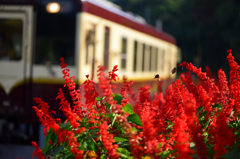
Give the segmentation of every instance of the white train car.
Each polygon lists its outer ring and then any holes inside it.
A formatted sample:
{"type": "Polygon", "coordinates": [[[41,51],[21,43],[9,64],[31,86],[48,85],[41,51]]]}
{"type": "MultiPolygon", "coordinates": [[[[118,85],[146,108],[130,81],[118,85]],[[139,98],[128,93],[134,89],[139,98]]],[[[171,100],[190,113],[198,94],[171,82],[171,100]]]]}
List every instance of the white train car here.
{"type": "MultiPolygon", "coordinates": [[[[118,65],[119,69],[118,74],[121,80],[115,83],[117,86],[116,92],[119,92],[123,75],[127,76],[129,80],[133,80],[136,83],[132,86],[135,89],[146,84],[153,86],[151,92],[156,92],[159,84],[158,80],[152,78],[156,74],[160,74],[161,80],[167,83],[175,78],[171,73],[171,69],[176,66],[180,59],[180,52],[174,37],[164,32],[158,31],[153,27],[147,24],[144,19],[123,11],[117,6],[105,0],[15,0],[0,0],[0,143],[8,143],[29,144],[32,139],[41,143],[40,135],[41,131],[38,120],[31,108],[34,104],[32,100],[33,97],[40,97],[50,105],[51,109],[57,110],[59,106],[55,100],[58,90],[62,86],[64,82],[59,64],[60,57],[64,57],[71,71],[71,75],[76,76],[76,82],[78,86],[86,79],[85,75],[88,74],[95,79],[97,74],[97,66],[102,65],[106,66],[109,71],[114,65],[118,65]]],[[[57,113],[61,116],[60,112],[57,113]]]]}

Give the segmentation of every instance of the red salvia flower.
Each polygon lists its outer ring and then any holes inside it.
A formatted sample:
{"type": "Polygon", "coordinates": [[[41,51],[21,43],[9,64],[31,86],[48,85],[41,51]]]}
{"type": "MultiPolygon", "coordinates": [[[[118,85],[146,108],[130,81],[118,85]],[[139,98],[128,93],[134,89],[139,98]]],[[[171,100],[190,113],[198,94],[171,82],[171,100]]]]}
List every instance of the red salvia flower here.
{"type": "Polygon", "coordinates": [[[193,158],[190,155],[191,151],[190,151],[189,134],[186,130],[188,129],[186,122],[186,119],[182,119],[178,117],[177,117],[175,121],[175,123],[173,127],[173,131],[174,133],[176,145],[172,148],[177,149],[177,154],[179,154],[178,159],[189,158],[193,158]]]}
{"type": "Polygon", "coordinates": [[[115,81],[118,79],[119,81],[119,78],[117,74],[114,73],[119,70],[116,68],[119,66],[115,65],[112,70],[112,71],[109,72],[109,75],[110,79],[111,79],[115,81]]]}
{"type": "Polygon", "coordinates": [[[31,141],[32,146],[36,148],[35,149],[33,152],[32,158],[35,158],[33,157],[38,156],[39,159],[45,159],[45,157],[41,150],[34,141],[31,141]]]}
{"type": "Polygon", "coordinates": [[[232,55],[231,49],[230,48],[227,52],[229,53],[227,57],[230,69],[230,89],[231,97],[232,97],[236,100],[235,103],[234,110],[235,108],[236,113],[235,113],[236,115],[240,113],[240,100],[239,96],[240,94],[239,90],[240,86],[240,71],[239,69],[240,67],[235,60],[235,59],[232,55]]]}
{"type": "Polygon", "coordinates": [[[219,156],[227,153],[227,151],[226,147],[229,146],[233,145],[236,140],[236,138],[234,134],[228,127],[226,119],[227,119],[224,113],[222,112],[221,111],[216,120],[216,124],[213,129],[215,132],[213,136],[213,140],[215,145],[214,148],[214,153],[215,151],[214,157],[218,157],[219,156]]]}
{"type": "Polygon", "coordinates": [[[104,67],[100,66],[98,72],[99,72],[98,77],[99,75],[99,80],[100,88],[102,89],[103,95],[104,96],[106,97],[107,102],[111,105],[115,103],[116,103],[113,99],[112,85],[110,83],[110,79],[108,79],[105,77],[106,73],[104,73],[106,67],[104,67]]]}
{"type": "Polygon", "coordinates": [[[101,137],[103,144],[107,151],[107,154],[112,158],[114,159],[117,158],[121,157],[116,153],[116,151],[118,147],[118,145],[116,144],[112,144],[116,141],[114,140],[113,139],[113,135],[111,134],[109,134],[108,129],[109,128],[107,124],[107,122],[102,122],[104,123],[100,125],[99,128],[101,136],[101,137]]]}
{"type": "MultiPolygon", "coordinates": [[[[114,99],[111,81],[119,79],[116,73],[118,69],[116,64],[107,76],[106,67],[100,66],[98,70],[99,86],[102,91],[103,97],[96,99],[99,95],[97,91],[96,83],[86,75],[87,79],[78,90],[74,81],[75,77],[70,77],[70,72],[63,58],[60,59],[63,76],[65,83],[64,87],[67,87],[73,100],[73,109],[71,109],[70,104],[66,99],[62,89],[59,89],[56,99],[60,99],[60,107],[67,119],[64,123],[70,122],[71,127],[66,130],[60,129],[61,118],[54,119],[52,115],[56,111],[50,111],[48,104],[38,98],[33,99],[39,106],[32,106],[44,128],[44,133],[46,136],[50,128],[57,137],[57,143],[54,143],[50,138],[49,143],[53,146],[66,145],[68,151],[73,154],[75,158],[80,159],[86,158],[87,151],[82,149],[84,142],[79,142],[80,136],[88,134],[90,136],[91,132],[95,131],[92,140],[99,145],[104,146],[96,150],[97,159],[105,152],[107,158],[118,158],[122,157],[117,153],[118,146],[115,142],[114,137],[119,137],[128,139],[132,158],[138,159],[150,157],[151,158],[160,158],[159,154],[164,151],[177,150],[174,154],[169,155],[168,158],[173,156],[180,159],[185,158],[192,158],[194,154],[201,159],[208,159],[207,145],[213,145],[213,157],[217,158],[221,155],[230,152],[239,147],[237,141],[240,137],[235,134],[237,130],[229,128],[230,123],[237,121],[237,116],[240,112],[240,82],[239,67],[231,53],[231,50],[228,50],[229,55],[227,57],[230,68],[230,82],[228,83],[225,73],[220,69],[218,72],[218,79],[212,77],[210,68],[206,66],[206,72],[202,72],[201,68],[197,68],[190,63],[184,62],[178,66],[186,67],[189,71],[180,75],[180,79],[173,81],[165,92],[154,93],[153,100],[150,95],[150,86],[147,85],[138,89],[138,95],[131,87],[133,81],[128,82],[126,77],[123,78],[123,87],[121,91],[122,98],[121,103],[117,103],[114,99]],[[128,121],[129,114],[123,109],[129,102],[133,102],[133,110],[139,117],[143,125],[142,126],[136,125],[128,121]],[[200,80],[197,84],[192,78],[193,74],[199,76],[200,80]],[[81,100],[80,88],[84,90],[84,104],[81,100]],[[190,149],[190,142],[195,144],[194,149],[190,149]],[[114,119],[109,116],[109,114],[113,115],[114,119]],[[81,123],[83,118],[85,123],[81,123]],[[161,142],[161,148],[158,147],[161,142]],[[88,127],[80,127],[84,125],[88,127]]],[[[44,159],[44,155],[35,142],[31,142],[35,149],[32,155],[44,159]]],[[[175,72],[175,68],[171,73],[175,72]]]]}

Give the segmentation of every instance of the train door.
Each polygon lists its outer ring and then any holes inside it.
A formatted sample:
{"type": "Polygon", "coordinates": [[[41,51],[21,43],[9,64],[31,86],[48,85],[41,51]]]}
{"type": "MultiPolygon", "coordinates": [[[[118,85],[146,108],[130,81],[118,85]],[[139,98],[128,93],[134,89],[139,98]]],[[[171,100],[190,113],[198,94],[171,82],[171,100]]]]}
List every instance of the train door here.
{"type": "Polygon", "coordinates": [[[30,77],[30,68],[31,58],[30,54],[31,44],[32,39],[30,34],[32,29],[32,22],[31,18],[32,12],[31,8],[27,7],[20,6],[18,7],[0,6],[0,97],[0,114],[6,115],[8,116],[19,115],[27,113],[26,92],[26,79],[30,77]]]}

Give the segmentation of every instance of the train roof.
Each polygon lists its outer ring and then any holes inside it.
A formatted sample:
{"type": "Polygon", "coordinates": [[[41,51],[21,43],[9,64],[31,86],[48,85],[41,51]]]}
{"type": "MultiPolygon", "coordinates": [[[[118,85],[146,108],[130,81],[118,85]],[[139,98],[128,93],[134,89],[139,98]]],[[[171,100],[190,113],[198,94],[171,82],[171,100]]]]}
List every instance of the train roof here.
{"type": "Polygon", "coordinates": [[[175,38],[171,35],[167,33],[163,32],[158,32],[155,28],[150,25],[146,23],[144,19],[140,18],[126,12],[122,11],[120,7],[110,2],[103,0],[82,0],[82,12],[87,12],[89,13],[103,18],[117,23],[133,29],[147,34],[152,36],[166,41],[171,43],[176,44],[176,42],[175,38]]]}
{"type": "MultiPolygon", "coordinates": [[[[105,0],[70,0],[75,3],[80,11],[89,13],[103,18],[117,23],[122,25],[155,37],[166,41],[171,43],[176,44],[176,41],[174,37],[169,34],[162,31],[161,32],[157,31],[154,27],[148,24],[147,24],[145,20],[139,16],[136,16],[130,13],[122,11],[121,7],[117,6],[117,5],[105,0]]],[[[39,1],[41,2],[41,0],[0,0],[0,4],[27,4],[36,5],[36,2],[39,1]]],[[[50,1],[48,2],[55,1],[53,0],[43,0],[46,1],[50,1]]],[[[65,0],[55,0],[60,2],[65,0]]]]}

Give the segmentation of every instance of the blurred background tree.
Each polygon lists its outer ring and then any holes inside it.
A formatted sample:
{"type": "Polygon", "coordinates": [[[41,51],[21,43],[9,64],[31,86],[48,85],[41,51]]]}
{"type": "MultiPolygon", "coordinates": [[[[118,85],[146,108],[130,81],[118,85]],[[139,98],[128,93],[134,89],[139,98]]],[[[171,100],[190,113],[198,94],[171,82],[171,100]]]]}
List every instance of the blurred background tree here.
{"type": "Polygon", "coordinates": [[[163,31],[167,32],[175,37],[179,46],[182,51],[182,60],[185,61],[194,63],[198,67],[205,68],[208,64],[215,75],[220,68],[221,68],[228,73],[228,64],[226,58],[227,55],[226,50],[231,49],[233,50],[233,54],[239,64],[240,62],[240,1],[238,0],[109,0],[122,7],[123,11],[130,11],[145,18],[147,22],[154,26],[158,18],[163,22],[163,31]]]}

